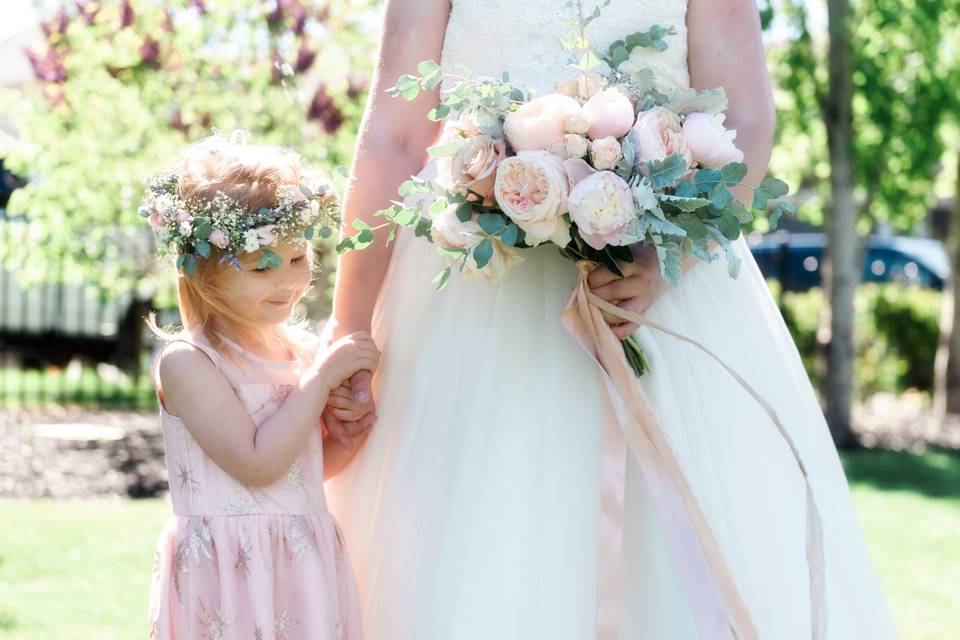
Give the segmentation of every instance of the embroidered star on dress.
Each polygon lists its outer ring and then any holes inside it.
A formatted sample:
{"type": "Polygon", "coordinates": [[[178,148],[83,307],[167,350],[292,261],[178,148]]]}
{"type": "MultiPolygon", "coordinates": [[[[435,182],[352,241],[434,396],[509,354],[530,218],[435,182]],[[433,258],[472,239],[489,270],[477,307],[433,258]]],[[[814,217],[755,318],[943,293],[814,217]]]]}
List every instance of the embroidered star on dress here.
{"type": "Polygon", "coordinates": [[[306,490],[304,483],[305,464],[299,460],[289,467],[285,477],[287,484],[304,491],[306,490]]]}
{"type": "Polygon", "coordinates": [[[178,463],[178,473],[177,478],[181,489],[188,485],[189,485],[191,489],[196,489],[199,487],[199,483],[193,479],[191,471],[181,463],[178,463]]]}
{"type": "Polygon", "coordinates": [[[288,541],[295,560],[299,563],[305,555],[314,556],[317,552],[313,537],[313,531],[307,520],[302,516],[293,516],[289,528],[288,541]]]}
{"type": "Polygon", "coordinates": [[[203,629],[203,636],[204,640],[225,640],[225,629],[228,623],[219,612],[209,612],[201,600],[200,605],[201,610],[198,616],[201,622],[203,629]]]}
{"type": "Polygon", "coordinates": [[[296,623],[290,612],[290,605],[288,605],[280,615],[274,617],[274,631],[276,640],[287,640],[289,632],[291,631],[296,623]]]}
{"type": "Polygon", "coordinates": [[[236,485],[234,495],[223,507],[225,515],[243,515],[252,513],[259,508],[263,500],[262,498],[254,494],[252,490],[236,485]]]}
{"type": "Polygon", "coordinates": [[[252,558],[247,546],[241,546],[238,551],[238,558],[234,567],[245,575],[249,575],[250,569],[249,564],[252,558]]]}
{"type": "Polygon", "coordinates": [[[261,403],[257,408],[250,412],[252,416],[257,414],[274,403],[282,403],[290,394],[294,386],[286,384],[276,384],[272,386],[272,390],[268,398],[261,403]]]}

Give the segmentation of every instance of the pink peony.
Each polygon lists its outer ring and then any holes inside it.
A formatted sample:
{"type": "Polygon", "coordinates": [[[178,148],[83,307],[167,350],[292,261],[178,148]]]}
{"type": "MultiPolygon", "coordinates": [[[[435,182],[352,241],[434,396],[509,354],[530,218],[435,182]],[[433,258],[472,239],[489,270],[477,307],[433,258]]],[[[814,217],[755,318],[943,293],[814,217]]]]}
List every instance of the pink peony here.
{"type": "Polygon", "coordinates": [[[600,91],[590,98],[583,107],[583,112],[592,123],[587,135],[594,140],[607,137],[621,138],[628,133],[634,121],[634,114],[633,107],[629,99],[618,89],[613,88],[600,91]]]}
{"type": "Polygon", "coordinates": [[[516,156],[506,158],[498,167],[494,191],[496,201],[505,214],[526,233],[526,241],[531,247],[549,241],[563,247],[570,242],[569,229],[562,216],[566,211],[566,200],[568,193],[567,177],[560,160],[546,151],[522,151],[516,156]]]}
{"type": "Polygon", "coordinates": [[[636,214],[631,191],[626,182],[616,174],[608,171],[599,171],[578,182],[571,192],[569,198],[569,208],[572,220],[576,223],[580,234],[584,241],[594,249],[601,250],[608,245],[619,245],[621,237],[636,214]]]}
{"type": "Polygon", "coordinates": [[[543,150],[564,137],[568,117],[580,112],[581,108],[578,102],[572,98],[558,94],[547,94],[522,105],[515,111],[506,116],[503,127],[506,137],[515,151],[536,150],[543,150]]]}
{"type": "Polygon", "coordinates": [[[693,164],[692,156],[682,129],[679,117],[672,112],[662,107],[657,107],[639,114],[634,129],[637,133],[637,157],[640,162],[647,163],[653,160],[662,160],[671,155],[679,153],[686,157],[688,166],[693,164]]]}
{"type": "Polygon", "coordinates": [[[743,152],[736,147],[733,141],[736,136],[736,131],[726,129],[723,124],[725,119],[724,114],[711,115],[706,113],[692,113],[687,116],[682,129],[694,161],[705,167],[714,168],[720,168],[732,162],[742,162],[744,157],[743,152]]]}

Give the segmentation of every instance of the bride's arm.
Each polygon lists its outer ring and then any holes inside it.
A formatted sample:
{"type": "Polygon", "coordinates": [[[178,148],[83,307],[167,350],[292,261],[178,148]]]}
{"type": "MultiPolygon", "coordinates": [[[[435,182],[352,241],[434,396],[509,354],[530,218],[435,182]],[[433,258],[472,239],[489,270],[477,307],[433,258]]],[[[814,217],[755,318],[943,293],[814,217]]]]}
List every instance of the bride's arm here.
{"type": "MultiPolygon", "coordinates": [[[[743,183],[755,186],[761,181],[767,170],[771,152],[775,121],[772,91],[767,70],[757,7],[755,0],[689,0],[687,15],[688,41],[688,57],[691,85],[699,90],[724,86],[729,102],[725,126],[737,130],[736,144],[743,152],[748,171],[743,183]]],[[[624,308],[642,315],[670,287],[661,277],[655,252],[648,246],[638,251],[636,262],[621,265],[625,276],[622,280],[605,268],[599,268],[591,274],[589,284],[596,295],[624,308]]],[[[624,338],[637,330],[636,326],[604,314],[618,338],[624,338]]],[[[752,190],[740,187],[733,190],[736,196],[748,203],[752,201],[752,190]]],[[[685,261],[685,271],[695,267],[700,261],[695,258],[685,261]]]]}
{"type": "MultiPolygon", "coordinates": [[[[410,102],[387,95],[386,91],[402,74],[415,73],[418,62],[429,59],[439,61],[450,7],[449,0],[389,0],[386,5],[382,39],[367,106],[361,124],[350,179],[345,192],[344,215],[345,233],[352,233],[353,220],[360,219],[375,227],[385,221],[373,215],[396,198],[399,185],[422,168],[426,157],[425,149],[436,140],[439,125],[427,119],[427,113],[438,103],[438,91],[425,94],[410,102]]],[[[369,332],[371,328],[371,317],[393,248],[386,243],[387,228],[377,232],[376,241],[363,251],[348,253],[339,259],[334,294],[331,338],[335,339],[364,327],[369,332]]]]}
{"type": "MultiPolygon", "coordinates": [[[[749,171],[743,182],[751,186],[758,185],[766,173],[770,159],[775,128],[775,112],[772,93],[761,36],[759,16],[755,0],[689,0],[687,21],[688,31],[688,58],[691,86],[703,90],[724,86],[729,102],[725,126],[737,130],[736,145],[743,153],[749,171]]],[[[733,191],[748,204],[752,201],[752,190],[741,188],[733,191]]]]}

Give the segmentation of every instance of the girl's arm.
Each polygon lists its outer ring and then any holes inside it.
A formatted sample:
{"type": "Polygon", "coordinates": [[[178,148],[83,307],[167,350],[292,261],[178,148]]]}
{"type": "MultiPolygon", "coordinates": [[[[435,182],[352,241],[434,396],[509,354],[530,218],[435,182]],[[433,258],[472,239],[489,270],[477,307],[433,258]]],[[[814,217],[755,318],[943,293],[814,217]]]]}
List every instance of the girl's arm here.
{"type": "MultiPolygon", "coordinates": [[[[325,481],[337,475],[346,467],[356,454],[359,449],[359,445],[354,445],[352,449],[345,448],[340,442],[328,436],[323,438],[323,451],[324,479],[325,481]]],[[[354,436],[353,440],[363,440],[366,436],[366,432],[358,436],[354,436]]]]}
{"type": "Polygon", "coordinates": [[[329,392],[360,369],[375,370],[378,364],[379,352],[370,337],[355,333],[338,341],[319,355],[275,414],[257,428],[229,383],[206,354],[192,345],[176,341],[164,350],[159,365],[159,375],[164,405],[170,413],[179,417],[202,449],[222,469],[246,486],[266,486],[278,480],[301,453],[312,430],[316,429],[329,392]]]}
{"type": "MultiPolygon", "coordinates": [[[[689,0],[687,16],[688,40],[688,58],[691,86],[703,90],[724,86],[729,103],[725,127],[737,130],[736,145],[742,152],[749,171],[742,182],[755,187],[767,172],[775,127],[775,114],[772,91],[766,65],[758,13],[755,0],[689,0]]],[[[636,253],[636,262],[620,264],[625,277],[621,279],[606,268],[599,268],[590,275],[589,284],[594,293],[603,299],[642,315],[671,287],[661,277],[655,251],[650,247],[641,247],[636,253]]],[[[638,326],[604,314],[615,334],[622,339],[636,331],[638,326]]],[[[748,203],[752,202],[752,191],[744,186],[731,189],[737,197],[748,203]]],[[[685,261],[685,272],[701,262],[693,256],[685,261]]]]}
{"type": "MultiPolygon", "coordinates": [[[[439,90],[424,94],[410,102],[387,95],[386,91],[403,74],[416,73],[417,63],[429,59],[439,61],[450,7],[449,0],[387,0],[382,39],[367,106],[360,127],[351,176],[345,192],[344,227],[351,231],[353,220],[360,219],[373,226],[383,223],[373,215],[396,198],[399,185],[422,168],[426,159],[426,148],[436,141],[440,124],[428,120],[427,114],[439,101],[439,90]]],[[[366,249],[341,256],[337,269],[332,318],[332,340],[354,331],[370,332],[372,312],[388,265],[392,247],[386,244],[387,229],[377,232],[376,241],[366,249]]]]}

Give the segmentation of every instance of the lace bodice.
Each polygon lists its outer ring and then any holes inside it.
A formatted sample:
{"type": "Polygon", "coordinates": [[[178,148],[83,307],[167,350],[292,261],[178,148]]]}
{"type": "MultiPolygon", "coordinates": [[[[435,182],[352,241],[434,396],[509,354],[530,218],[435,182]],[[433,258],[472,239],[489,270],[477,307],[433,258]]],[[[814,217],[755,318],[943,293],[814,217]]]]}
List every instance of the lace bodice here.
{"type": "MultiPolygon", "coordinates": [[[[559,39],[571,29],[558,13],[570,0],[451,0],[452,7],[446,32],[441,62],[445,72],[462,72],[455,65],[462,65],[471,76],[498,76],[506,70],[513,81],[544,92],[550,90],[557,81],[571,77],[574,72],[566,66],[569,54],[559,46],[559,39]]],[[[586,35],[595,49],[605,51],[609,44],[632,33],[647,29],[655,24],[676,29],[676,35],[667,37],[668,51],[636,50],[634,55],[643,58],[638,61],[653,71],[663,89],[690,87],[687,61],[686,0],[612,0],[599,17],[587,27],[586,35]]],[[[589,14],[597,4],[597,0],[582,0],[584,15],[589,14]]]]}

